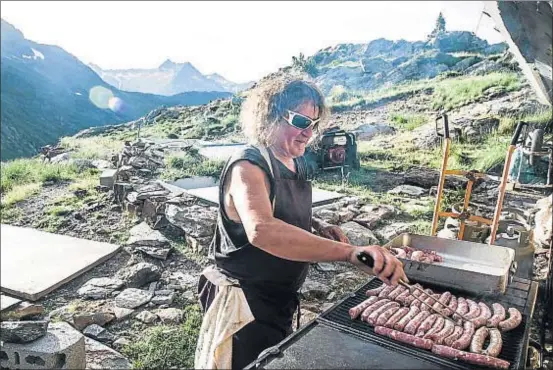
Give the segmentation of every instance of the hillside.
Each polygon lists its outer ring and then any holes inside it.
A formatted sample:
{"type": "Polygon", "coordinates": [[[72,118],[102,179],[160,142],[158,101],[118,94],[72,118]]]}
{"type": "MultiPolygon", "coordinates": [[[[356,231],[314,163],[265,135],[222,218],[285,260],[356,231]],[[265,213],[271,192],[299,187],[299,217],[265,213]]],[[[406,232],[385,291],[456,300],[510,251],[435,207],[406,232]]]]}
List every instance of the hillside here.
{"type": "Polygon", "coordinates": [[[242,84],[238,84],[230,81],[218,74],[204,75],[199,71],[190,63],[175,63],[170,60],[167,60],[157,68],[153,69],[130,69],[104,70],[94,64],[90,66],[104,81],[121,90],[127,91],[149,93],[168,96],[190,91],[218,91],[235,93],[245,89],[251,85],[250,83],[242,84]]]}
{"type": "Polygon", "coordinates": [[[93,71],[73,56],[57,46],[44,45],[25,39],[21,32],[2,19],[1,24],[1,135],[2,139],[1,158],[6,160],[35,154],[41,146],[56,143],[60,137],[73,134],[85,128],[128,121],[135,119],[162,105],[166,106],[203,104],[215,99],[232,95],[224,92],[188,92],[168,97],[150,94],[134,93],[121,91],[107,84],[93,71]]]}

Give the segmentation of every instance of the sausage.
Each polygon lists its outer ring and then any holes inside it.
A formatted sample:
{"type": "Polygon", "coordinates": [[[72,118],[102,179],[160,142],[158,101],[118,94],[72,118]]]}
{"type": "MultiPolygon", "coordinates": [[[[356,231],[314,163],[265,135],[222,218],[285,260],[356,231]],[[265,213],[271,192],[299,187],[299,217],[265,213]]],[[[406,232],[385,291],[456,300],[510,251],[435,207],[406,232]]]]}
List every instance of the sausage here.
{"type": "Polygon", "coordinates": [[[500,331],[496,328],[490,328],[489,331],[490,342],[488,346],[482,353],[482,354],[493,357],[497,357],[501,351],[503,342],[502,341],[502,336],[500,331]]]}
{"type": "Polygon", "coordinates": [[[370,297],[371,296],[378,296],[381,291],[385,289],[387,285],[383,283],[378,287],[373,289],[370,289],[366,291],[366,295],[370,297]]]}
{"type": "Polygon", "coordinates": [[[448,310],[447,315],[449,316],[456,312],[458,304],[458,301],[457,297],[452,295],[450,300],[448,304],[448,310]]]}
{"type": "Polygon", "coordinates": [[[400,306],[397,302],[397,305],[395,305],[387,309],[379,315],[376,321],[375,325],[380,326],[384,326],[391,316],[396,313],[400,306]]]}
{"type": "Polygon", "coordinates": [[[441,345],[434,344],[432,347],[432,352],[437,355],[456,360],[460,360],[471,364],[478,365],[486,366],[498,369],[507,369],[510,367],[510,363],[504,360],[489,356],[462,351],[457,349],[441,345]]]}
{"type": "Polygon", "coordinates": [[[492,305],[493,311],[493,315],[487,322],[487,326],[490,327],[497,327],[500,322],[504,320],[505,320],[506,314],[505,308],[500,304],[498,303],[493,303],[492,305]]]}
{"type": "Polygon", "coordinates": [[[431,313],[427,311],[421,311],[406,325],[403,331],[406,333],[413,335],[415,334],[418,328],[421,324],[427,317],[431,315],[431,313]]]}
{"type": "Polygon", "coordinates": [[[438,299],[438,300],[439,301],[434,303],[433,307],[436,311],[448,316],[447,311],[443,306],[447,306],[448,303],[452,296],[453,295],[449,292],[443,292],[438,299]]]}
{"type": "Polygon", "coordinates": [[[464,315],[465,317],[470,320],[475,319],[480,315],[480,308],[477,303],[469,299],[466,299],[467,305],[468,303],[469,311],[465,314],[464,315]]]}
{"type": "Polygon", "coordinates": [[[399,308],[399,303],[395,302],[390,302],[391,301],[388,302],[382,306],[376,309],[369,315],[365,321],[370,325],[374,326],[376,323],[379,316],[386,311],[392,307],[399,308]]]}
{"type": "Polygon", "coordinates": [[[397,310],[383,326],[390,328],[393,328],[396,323],[409,312],[409,308],[405,307],[402,307],[397,310]]]}
{"type": "Polygon", "coordinates": [[[467,301],[463,297],[459,297],[458,300],[458,304],[456,312],[462,315],[466,314],[469,310],[467,301]]]}
{"type": "Polygon", "coordinates": [[[426,338],[433,340],[436,344],[440,344],[444,342],[442,341],[453,333],[455,328],[455,324],[451,321],[449,320],[445,320],[443,329],[435,332],[431,334],[426,338]]]}
{"type": "Polygon", "coordinates": [[[406,300],[411,294],[409,290],[407,289],[400,294],[400,295],[395,298],[395,300],[403,305],[406,305],[406,300]]]}
{"type": "Polygon", "coordinates": [[[418,329],[416,335],[417,337],[421,337],[432,327],[439,315],[435,314],[432,314],[426,318],[421,324],[418,329]]]}
{"type": "Polygon", "coordinates": [[[455,342],[462,334],[464,330],[462,326],[456,325],[454,329],[454,332],[443,340],[443,344],[447,346],[451,346],[453,342],[455,342]]]}
{"type": "Polygon", "coordinates": [[[470,346],[470,351],[474,353],[482,353],[484,343],[489,334],[489,329],[486,327],[482,327],[477,330],[476,331],[472,339],[470,346]]]}
{"type": "Polygon", "coordinates": [[[388,296],[396,287],[397,286],[387,285],[386,286],[378,295],[379,298],[388,298],[388,296]]]}
{"type": "Polygon", "coordinates": [[[439,299],[440,295],[438,294],[433,294],[429,292],[432,292],[428,289],[424,291],[430,295],[425,299],[424,298],[424,303],[427,303],[425,304],[421,304],[420,308],[424,311],[430,311],[435,301],[439,299]]]}
{"type": "Polygon", "coordinates": [[[396,323],[393,328],[396,330],[402,331],[412,318],[413,319],[420,311],[421,310],[417,307],[411,307],[407,314],[396,323]]]}
{"type": "Polygon", "coordinates": [[[457,340],[452,343],[451,347],[459,350],[463,350],[470,346],[470,342],[471,344],[471,339],[475,331],[475,328],[473,323],[469,321],[466,321],[463,326],[463,332],[462,334],[457,340]]]}
{"type": "Polygon", "coordinates": [[[355,319],[368,307],[374,303],[379,300],[379,298],[374,296],[372,296],[359,304],[349,309],[349,314],[351,318],[351,319],[355,319]]]}
{"type": "Polygon", "coordinates": [[[443,328],[445,323],[445,319],[443,317],[439,316],[438,317],[435,322],[431,328],[423,337],[423,338],[427,338],[434,333],[438,332],[443,328]]]}
{"type": "Polygon", "coordinates": [[[387,328],[380,326],[375,327],[375,331],[377,334],[384,335],[390,338],[403,343],[409,344],[416,347],[425,349],[430,350],[433,345],[432,341],[425,339],[416,337],[412,335],[395,330],[387,328]]]}
{"type": "MultiPolygon", "coordinates": [[[[404,303],[406,306],[410,306],[413,302],[417,301],[416,298],[417,296],[418,298],[421,294],[420,290],[414,289],[412,294],[410,294],[404,299],[404,303]]],[[[423,290],[423,287],[419,284],[418,283],[413,286],[423,290]]]]}
{"type": "Polygon", "coordinates": [[[478,305],[480,309],[480,314],[477,318],[472,320],[476,328],[486,325],[487,321],[491,318],[492,314],[491,310],[490,309],[485,303],[479,301],[478,305]]]}
{"type": "Polygon", "coordinates": [[[415,251],[411,254],[410,259],[413,261],[420,261],[424,256],[424,252],[422,251],[417,251],[419,250],[415,251]]]}
{"type": "Polygon", "coordinates": [[[403,293],[404,293],[404,291],[408,290],[407,288],[401,285],[398,285],[388,296],[387,298],[391,300],[396,300],[399,295],[403,293]]]}
{"type": "Polygon", "coordinates": [[[522,321],[522,316],[520,312],[520,311],[515,308],[508,308],[509,318],[505,320],[500,322],[498,325],[499,329],[503,332],[509,331],[514,329],[519,326],[522,321]]]}
{"type": "Polygon", "coordinates": [[[361,319],[362,321],[366,321],[369,316],[370,315],[377,309],[381,307],[387,303],[390,302],[388,299],[380,299],[374,303],[366,308],[362,313],[361,315],[361,319]]]}

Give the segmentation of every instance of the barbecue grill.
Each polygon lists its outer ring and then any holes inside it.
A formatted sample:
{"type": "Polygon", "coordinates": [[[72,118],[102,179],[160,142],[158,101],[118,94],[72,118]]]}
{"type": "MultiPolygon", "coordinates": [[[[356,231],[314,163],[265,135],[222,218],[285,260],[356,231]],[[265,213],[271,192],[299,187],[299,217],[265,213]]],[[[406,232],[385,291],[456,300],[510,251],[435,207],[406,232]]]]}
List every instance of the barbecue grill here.
{"type": "MultiPolygon", "coordinates": [[[[351,320],[348,310],[367,298],[365,292],[383,283],[374,277],[369,282],[347,297],[337,303],[308,324],[278,344],[261,353],[257,360],[246,367],[246,369],[264,368],[268,369],[277,368],[303,369],[308,368],[367,368],[390,369],[486,369],[482,367],[441,357],[428,351],[397,342],[389,338],[375,334],[373,328],[366,323],[359,320],[351,320]]],[[[505,293],[484,295],[462,292],[455,289],[447,288],[452,294],[491,304],[495,302],[503,304],[505,308],[512,307],[519,309],[523,316],[522,323],[515,329],[509,332],[503,333],[503,348],[499,357],[512,363],[510,369],[525,369],[529,338],[530,324],[535,305],[538,287],[537,283],[514,276],[505,293]]],[[[444,289],[425,282],[424,286],[437,291],[444,289]]]]}

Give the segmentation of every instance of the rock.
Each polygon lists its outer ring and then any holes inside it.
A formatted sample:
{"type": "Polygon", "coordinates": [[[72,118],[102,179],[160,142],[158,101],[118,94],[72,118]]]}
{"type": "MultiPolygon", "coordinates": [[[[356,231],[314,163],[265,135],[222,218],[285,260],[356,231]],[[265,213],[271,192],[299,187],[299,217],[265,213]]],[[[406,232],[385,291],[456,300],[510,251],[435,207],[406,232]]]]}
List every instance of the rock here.
{"type": "Polygon", "coordinates": [[[156,321],[158,317],[158,316],[148,311],[142,311],[136,316],[136,320],[137,319],[143,322],[143,323],[150,324],[156,321]]]}
{"type": "Polygon", "coordinates": [[[162,260],[166,260],[168,256],[171,251],[171,248],[164,248],[145,246],[135,246],[134,249],[142,252],[154,258],[156,258],[162,260]]]}
{"type": "Polygon", "coordinates": [[[355,213],[349,210],[343,210],[338,212],[339,220],[340,223],[345,223],[350,221],[354,219],[356,215],[355,213]]]}
{"type": "Polygon", "coordinates": [[[216,210],[213,208],[208,208],[196,205],[184,207],[172,204],[168,204],[166,207],[165,214],[168,221],[172,224],[184,230],[185,234],[194,238],[211,237],[214,232],[216,221],[216,210]]]}
{"type": "Polygon", "coordinates": [[[82,286],[78,289],[77,294],[82,298],[98,299],[102,299],[106,298],[114,291],[120,288],[124,285],[124,281],[118,278],[101,277],[103,278],[93,278],[89,280],[82,286]]]}
{"type": "Polygon", "coordinates": [[[94,370],[109,369],[131,369],[132,367],[131,363],[122,355],[118,352],[103,344],[90,338],[85,338],[86,358],[86,369],[94,370]]]}
{"type": "MultiPolygon", "coordinates": [[[[410,167],[404,175],[404,180],[405,184],[419,186],[423,188],[430,188],[438,185],[440,175],[438,171],[426,168],[410,167]]],[[[444,186],[448,188],[465,188],[467,180],[465,179],[452,176],[447,176],[444,186]]]]}
{"type": "Polygon", "coordinates": [[[2,321],[9,320],[19,320],[34,316],[41,315],[44,313],[44,308],[42,305],[33,303],[26,302],[22,302],[17,305],[6,310],[1,312],[0,316],[2,321]]]}
{"type": "Polygon", "coordinates": [[[353,132],[356,136],[359,141],[367,141],[373,139],[377,135],[384,134],[395,134],[395,129],[391,126],[384,124],[364,124],[357,127],[353,132]]]}
{"type": "Polygon", "coordinates": [[[159,231],[151,229],[149,225],[145,221],[133,227],[130,231],[130,237],[127,242],[126,245],[130,247],[140,246],[155,247],[162,247],[169,244],[169,240],[162,235],[159,231]]]}
{"type": "Polygon", "coordinates": [[[0,324],[0,339],[5,342],[12,343],[28,343],[45,336],[48,327],[49,321],[42,320],[40,321],[2,321],[0,324]]]}
{"type": "Polygon", "coordinates": [[[84,329],[83,334],[93,339],[103,343],[109,343],[113,342],[116,338],[112,333],[98,325],[92,324],[84,329]]]}
{"type": "Polygon", "coordinates": [[[112,309],[117,320],[121,320],[129,316],[135,312],[133,309],[124,308],[115,306],[112,309]]]}
{"type": "Polygon", "coordinates": [[[538,246],[543,246],[543,248],[550,248],[552,238],[553,228],[553,216],[552,205],[553,201],[552,196],[548,196],[539,200],[536,205],[539,210],[535,215],[534,221],[536,226],[534,231],[533,236],[534,243],[538,246]]]}
{"type": "Polygon", "coordinates": [[[159,317],[162,323],[167,324],[179,324],[182,320],[183,315],[183,311],[179,309],[173,308],[167,308],[165,309],[161,309],[156,311],[156,313],[159,317]]]}
{"type": "Polygon", "coordinates": [[[330,210],[326,209],[322,209],[315,213],[314,216],[321,219],[326,222],[330,223],[331,224],[338,224],[340,220],[340,218],[337,212],[335,211],[330,210]]]}
{"type": "Polygon", "coordinates": [[[212,236],[199,238],[196,238],[186,234],[185,239],[187,244],[194,253],[198,254],[202,254],[206,255],[208,250],[208,248],[212,240],[212,236]]]}
{"type": "Polygon", "coordinates": [[[76,313],[72,315],[73,322],[73,326],[79,330],[82,330],[88,326],[94,324],[98,326],[103,326],[108,323],[115,319],[115,315],[108,312],[97,312],[95,313],[76,313]]]}
{"type": "Polygon", "coordinates": [[[324,299],[328,294],[330,290],[328,285],[320,283],[311,279],[307,278],[302,287],[300,291],[306,299],[310,300],[317,299],[324,299]]]}
{"type": "Polygon", "coordinates": [[[366,228],[355,222],[351,221],[350,222],[340,225],[340,227],[349,239],[352,245],[361,246],[365,246],[372,245],[380,243],[371,230],[366,228]]]}
{"type": "Polygon", "coordinates": [[[128,288],[123,291],[115,298],[115,302],[117,307],[133,309],[145,304],[149,302],[152,298],[153,294],[147,291],[142,290],[134,288],[128,288]]]}
{"type": "Polygon", "coordinates": [[[170,305],[174,300],[175,294],[174,292],[169,290],[165,290],[163,291],[159,290],[154,293],[154,297],[152,298],[151,302],[157,305],[161,305],[166,304],[170,305]]]}
{"type": "Polygon", "coordinates": [[[178,288],[170,287],[169,289],[183,290],[187,288],[186,287],[194,289],[197,285],[198,281],[198,278],[190,274],[180,271],[174,272],[164,271],[163,275],[164,277],[163,279],[169,284],[181,287],[185,287],[184,289],[182,288],[176,289],[178,288]]]}
{"type": "Polygon", "coordinates": [[[115,204],[111,206],[110,207],[110,211],[117,212],[121,212],[122,210],[122,209],[121,205],[115,204]]]}
{"type": "Polygon", "coordinates": [[[161,276],[161,272],[159,268],[155,265],[150,263],[144,262],[140,262],[131,266],[121,268],[117,273],[116,277],[124,281],[126,286],[130,288],[137,288],[149,283],[159,280],[161,276]]]}
{"type": "Polygon", "coordinates": [[[70,159],[70,154],[68,153],[63,153],[53,157],[52,156],[50,163],[55,164],[57,164],[69,161],[70,159]]]}
{"type": "Polygon", "coordinates": [[[387,192],[390,194],[403,194],[413,196],[420,196],[428,192],[427,190],[416,186],[408,185],[401,185],[387,192]]]}
{"type": "Polygon", "coordinates": [[[197,299],[196,295],[194,292],[190,291],[186,291],[182,293],[181,297],[186,300],[192,302],[196,301],[197,299]]]}
{"type": "Polygon", "coordinates": [[[109,162],[105,160],[100,159],[96,159],[91,161],[92,166],[93,166],[98,169],[108,169],[112,167],[112,164],[109,162]]]}
{"type": "Polygon", "coordinates": [[[126,198],[129,203],[135,203],[137,202],[137,198],[138,194],[137,192],[129,192],[131,193],[127,194],[126,198]]]}
{"type": "Polygon", "coordinates": [[[113,342],[113,346],[119,348],[121,348],[127,346],[131,344],[131,341],[126,338],[122,337],[113,342]]]}
{"type": "Polygon", "coordinates": [[[395,223],[388,225],[381,229],[376,231],[376,233],[382,241],[387,242],[391,240],[396,236],[409,231],[411,225],[407,223],[395,223]]]}
{"type": "Polygon", "coordinates": [[[364,206],[360,210],[362,213],[354,218],[354,221],[363,225],[369,228],[373,228],[377,226],[381,221],[390,217],[396,213],[394,206],[384,205],[375,205],[369,204],[364,206]]]}

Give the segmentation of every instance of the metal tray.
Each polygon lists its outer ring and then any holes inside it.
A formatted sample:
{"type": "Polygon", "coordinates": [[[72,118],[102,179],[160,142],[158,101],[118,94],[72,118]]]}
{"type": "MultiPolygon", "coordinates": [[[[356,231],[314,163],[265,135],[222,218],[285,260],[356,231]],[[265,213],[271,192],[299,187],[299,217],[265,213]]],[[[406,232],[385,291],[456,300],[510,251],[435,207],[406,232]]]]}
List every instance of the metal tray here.
{"type": "Polygon", "coordinates": [[[464,241],[453,240],[407,233],[403,233],[386,244],[386,248],[409,246],[415,248],[433,250],[442,256],[444,261],[440,263],[435,262],[431,264],[403,259],[405,271],[408,277],[418,281],[434,284],[445,287],[451,287],[464,291],[479,294],[501,294],[505,293],[511,274],[515,272],[517,266],[514,261],[515,253],[513,249],[498,246],[464,241]]]}

